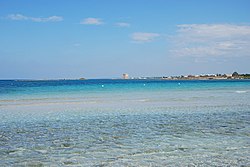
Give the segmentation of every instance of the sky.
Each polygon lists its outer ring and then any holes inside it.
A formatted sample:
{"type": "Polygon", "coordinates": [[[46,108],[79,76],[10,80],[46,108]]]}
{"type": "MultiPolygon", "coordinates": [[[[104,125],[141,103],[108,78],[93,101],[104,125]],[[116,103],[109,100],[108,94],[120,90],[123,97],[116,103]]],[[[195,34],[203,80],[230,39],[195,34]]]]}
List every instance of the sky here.
{"type": "Polygon", "coordinates": [[[195,74],[232,73],[236,71],[240,73],[250,73],[250,0],[244,0],[125,0],[27,0],[0,0],[0,79],[57,79],[62,78],[71,79],[83,77],[88,78],[120,78],[123,73],[128,73],[130,77],[149,76],[166,76],[195,74]]]}

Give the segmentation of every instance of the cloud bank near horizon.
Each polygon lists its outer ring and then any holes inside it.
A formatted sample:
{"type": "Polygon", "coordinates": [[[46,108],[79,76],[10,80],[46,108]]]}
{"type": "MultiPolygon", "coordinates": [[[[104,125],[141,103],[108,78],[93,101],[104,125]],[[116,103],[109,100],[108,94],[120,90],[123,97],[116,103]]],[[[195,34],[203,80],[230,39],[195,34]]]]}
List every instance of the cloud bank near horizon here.
{"type": "Polygon", "coordinates": [[[170,54],[174,56],[186,56],[202,58],[203,57],[233,57],[250,56],[250,26],[246,25],[224,24],[183,24],[177,26],[177,34],[171,38],[171,47],[170,54]]]}

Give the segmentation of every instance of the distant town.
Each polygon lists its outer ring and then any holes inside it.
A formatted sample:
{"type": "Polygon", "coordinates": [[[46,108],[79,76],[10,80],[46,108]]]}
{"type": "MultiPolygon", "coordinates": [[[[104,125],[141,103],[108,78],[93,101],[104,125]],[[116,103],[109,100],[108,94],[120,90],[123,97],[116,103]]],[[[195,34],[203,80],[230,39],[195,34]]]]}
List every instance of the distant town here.
{"type": "Polygon", "coordinates": [[[126,74],[126,73],[122,75],[122,79],[150,79],[167,80],[214,80],[212,79],[217,80],[234,79],[250,79],[250,74],[239,74],[238,72],[234,72],[231,74],[209,74],[193,75],[189,75],[171,76],[153,77],[129,77],[129,74],[126,74]]]}

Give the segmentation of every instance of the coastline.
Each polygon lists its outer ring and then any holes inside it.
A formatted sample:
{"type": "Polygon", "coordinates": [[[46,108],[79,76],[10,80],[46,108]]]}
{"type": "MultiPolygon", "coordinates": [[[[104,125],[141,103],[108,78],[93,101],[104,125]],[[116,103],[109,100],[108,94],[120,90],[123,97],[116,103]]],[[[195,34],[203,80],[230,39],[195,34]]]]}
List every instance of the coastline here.
{"type": "Polygon", "coordinates": [[[152,80],[161,81],[174,80],[176,81],[181,80],[179,81],[186,80],[195,80],[200,81],[217,80],[226,80],[231,81],[229,80],[235,81],[246,80],[250,80],[250,78],[172,78],[154,77],[143,77],[139,78],[131,78],[127,79],[117,78],[91,78],[82,80],[82,79],[48,79],[0,79],[0,81],[13,81],[24,82],[41,81],[79,81],[96,80],[152,80]]]}

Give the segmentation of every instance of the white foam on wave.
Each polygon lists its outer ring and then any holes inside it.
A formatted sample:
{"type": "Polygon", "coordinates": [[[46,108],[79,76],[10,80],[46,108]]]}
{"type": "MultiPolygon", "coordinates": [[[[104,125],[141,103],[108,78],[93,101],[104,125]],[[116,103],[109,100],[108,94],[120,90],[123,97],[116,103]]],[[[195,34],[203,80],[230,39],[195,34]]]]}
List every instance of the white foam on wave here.
{"type": "Polygon", "coordinates": [[[151,100],[148,99],[139,99],[135,101],[142,102],[147,102],[151,100]]]}
{"type": "Polygon", "coordinates": [[[248,91],[234,91],[237,93],[246,93],[248,91]]]}

